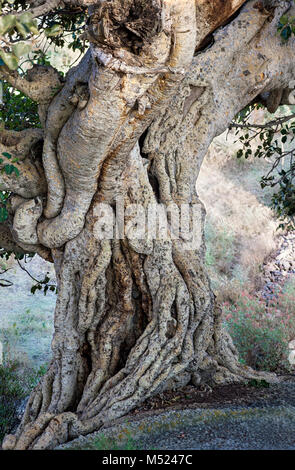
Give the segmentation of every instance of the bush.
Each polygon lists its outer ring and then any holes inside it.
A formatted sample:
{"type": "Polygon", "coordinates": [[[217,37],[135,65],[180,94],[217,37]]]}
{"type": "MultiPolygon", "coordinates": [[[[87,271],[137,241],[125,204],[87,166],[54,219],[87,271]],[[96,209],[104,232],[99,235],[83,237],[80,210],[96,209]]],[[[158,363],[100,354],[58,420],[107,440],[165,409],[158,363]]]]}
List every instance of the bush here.
{"type": "Polygon", "coordinates": [[[47,369],[47,365],[42,365],[37,369],[26,369],[22,363],[16,360],[6,359],[3,365],[0,365],[0,444],[6,434],[10,433],[19,423],[18,409],[22,402],[29,394],[34,387],[38,384],[40,377],[44,375],[47,369]]]}
{"type": "Polygon", "coordinates": [[[31,127],[41,127],[38,114],[38,105],[25,95],[19,91],[15,90],[7,83],[3,81],[3,103],[0,107],[0,124],[4,125],[6,129],[19,131],[31,127]]]}
{"type": "Polygon", "coordinates": [[[18,424],[17,407],[21,400],[25,397],[26,393],[19,381],[17,372],[18,370],[18,364],[16,361],[12,361],[0,366],[0,442],[3,440],[4,436],[8,433],[18,424]]]}
{"type": "Polygon", "coordinates": [[[223,304],[224,322],[226,327],[229,331],[238,350],[242,362],[258,370],[281,371],[290,371],[291,367],[287,359],[289,354],[288,345],[295,337],[295,283],[288,283],[282,292],[275,292],[275,297],[269,304],[264,300],[260,300],[244,292],[241,293],[238,301],[234,304],[230,304],[226,302],[223,304]]]}

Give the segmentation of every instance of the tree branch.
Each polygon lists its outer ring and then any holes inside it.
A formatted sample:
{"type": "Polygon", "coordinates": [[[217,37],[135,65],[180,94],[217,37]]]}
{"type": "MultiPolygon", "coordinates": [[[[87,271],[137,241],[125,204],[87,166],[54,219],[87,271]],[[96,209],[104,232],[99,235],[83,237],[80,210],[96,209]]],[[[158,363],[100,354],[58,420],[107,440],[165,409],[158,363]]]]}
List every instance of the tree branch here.
{"type": "Polygon", "coordinates": [[[43,139],[43,130],[38,128],[30,128],[20,131],[16,131],[4,129],[0,129],[0,149],[2,153],[3,151],[2,146],[6,147],[5,151],[7,151],[20,160],[24,160],[29,154],[31,148],[39,141],[43,139]]]}
{"type": "Polygon", "coordinates": [[[41,162],[31,154],[32,146],[42,139],[43,133],[41,129],[29,129],[19,132],[3,130],[0,131],[0,154],[2,162],[0,164],[0,190],[10,191],[24,198],[33,198],[39,195],[45,194],[47,189],[47,185],[41,162]],[[13,164],[18,171],[7,174],[4,167],[13,164]]]}
{"type": "Polygon", "coordinates": [[[25,250],[18,245],[17,244],[14,240],[10,229],[8,224],[6,223],[1,223],[0,226],[0,247],[5,250],[17,254],[25,254],[26,252],[25,250]]]}
{"type": "Polygon", "coordinates": [[[197,28],[200,33],[202,34],[198,34],[198,42],[196,46],[197,51],[207,36],[215,31],[218,27],[222,25],[230,19],[237,11],[242,5],[246,3],[246,0],[214,0],[212,1],[196,0],[197,28]]]}
{"type": "Polygon", "coordinates": [[[294,113],[287,116],[275,119],[264,124],[258,125],[260,124],[253,124],[251,123],[247,124],[231,123],[229,127],[231,128],[248,129],[252,129],[250,128],[257,129],[264,129],[271,128],[275,126],[279,126],[293,119],[295,119],[295,113],[294,113]]]}
{"type": "Polygon", "coordinates": [[[35,65],[27,72],[25,76],[21,76],[18,72],[9,70],[6,66],[0,66],[0,79],[4,79],[12,86],[20,91],[37,103],[44,104],[49,103],[60,88],[62,84],[62,80],[57,70],[51,66],[47,66],[35,65]]]}
{"type": "Polygon", "coordinates": [[[29,10],[22,10],[22,11],[15,14],[15,16],[19,16],[25,12],[27,13],[27,12],[31,13],[32,17],[34,18],[45,15],[52,10],[57,8],[60,4],[62,4],[61,0],[51,0],[47,1],[45,0],[41,5],[39,1],[36,6],[28,9],[29,10]]]}

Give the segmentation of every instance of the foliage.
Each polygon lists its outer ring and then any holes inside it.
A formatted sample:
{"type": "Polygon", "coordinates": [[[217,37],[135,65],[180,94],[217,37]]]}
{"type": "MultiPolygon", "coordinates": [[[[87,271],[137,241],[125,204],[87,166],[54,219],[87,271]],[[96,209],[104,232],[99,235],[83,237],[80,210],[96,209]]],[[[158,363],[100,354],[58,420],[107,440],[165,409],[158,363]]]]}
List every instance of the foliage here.
{"type": "MultiPolygon", "coordinates": [[[[17,259],[18,264],[21,269],[28,274],[30,278],[34,281],[34,283],[31,288],[31,294],[35,294],[37,290],[42,291],[46,297],[48,290],[52,292],[57,293],[57,287],[55,284],[51,284],[50,281],[49,272],[47,272],[43,279],[37,279],[21,264],[19,259],[17,259]]],[[[26,260],[26,255],[25,258],[25,262],[26,260]]]]}
{"type": "Polygon", "coordinates": [[[47,273],[42,280],[37,280],[36,284],[34,284],[31,288],[31,293],[34,294],[38,290],[43,291],[44,295],[46,295],[49,289],[52,293],[53,292],[57,293],[57,286],[54,284],[50,284],[50,278],[47,273]]]}
{"type": "Polygon", "coordinates": [[[59,9],[54,13],[43,17],[41,25],[46,35],[52,43],[60,47],[66,47],[73,51],[80,50],[82,54],[88,46],[86,42],[81,38],[79,33],[84,30],[85,22],[85,11],[81,8],[77,8],[76,13],[72,11],[68,12],[64,9],[59,9]]]}
{"type": "MultiPolygon", "coordinates": [[[[56,284],[52,284],[47,272],[43,279],[37,279],[19,262],[22,260],[26,261],[31,258],[35,257],[35,253],[25,254],[15,254],[11,252],[4,249],[0,249],[0,258],[8,260],[12,254],[14,256],[20,268],[27,273],[30,278],[34,281],[30,290],[33,295],[38,291],[43,291],[43,293],[46,297],[47,292],[49,291],[53,292],[57,294],[57,288],[56,284]]],[[[1,282],[5,281],[9,286],[13,285],[8,281],[0,279],[0,286],[2,286],[1,282]]],[[[2,274],[8,270],[5,270],[2,274]]]]}
{"type": "Polygon", "coordinates": [[[9,193],[5,191],[0,191],[0,223],[1,223],[7,220],[8,217],[7,202],[9,195],[9,193]]]}
{"type": "Polygon", "coordinates": [[[293,35],[295,35],[295,18],[294,16],[290,16],[286,14],[281,17],[279,22],[278,29],[280,35],[284,41],[288,41],[289,38],[293,35]]]}
{"type": "MultiPolygon", "coordinates": [[[[259,125],[251,124],[250,119],[253,111],[262,107],[262,103],[257,102],[249,105],[240,112],[233,121],[231,128],[237,129],[236,134],[241,144],[241,148],[237,153],[238,158],[245,157],[246,159],[253,155],[255,157],[267,159],[271,162],[271,167],[269,171],[261,180],[261,188],[267,187],[276,188],[275,192],[272,199],[272,206],[281,222],[279,228],[290,230],[295,229],[295,168],[294,155],[295,149],[293,144],[295,136],[295,114],[291,113],[287,116],[270,120],[263,125],[259,125]],[[260,142],[255,146],[252,144],[257,142],[257,138],[260,142]],[[285,162],[287,162],[287,168],[285,168],[285,162]],[[288,148],[284,149],[285,144],[288,148]]],[[[295,17],[285,14],[280,19],[277,30],[284,41],[288,41],[292,35],[295,35],[295,17]]]]}
{"type": "MultiPolygon", "coordinates": [[[[19,162],[18,158],[13,158],[11,154],[7,152],[3,152],[0,159],[0,165],[4,164],[1,169],[0,172],[2,173],[6,173],[6,175],[10,176],[14,174],[17,178],[19,175],[19,169],[14,164],[19,162]],[[8,161],[8,163],[5,163],[4,157],[8,161]]],[[[5,191],[0,191],[0,223],[3,222],[8,219],[8,214],[7,205],[9,196],[9,192],[5,191]]]]}
{"type": "Polygon", "coordinates": [[[17,373],[18,365],[17,361],[12,361],[0,366],[0,443],[4,437],[18,422],[16,410],[16,404],[25,397],[25,392],[19,381],[17,373]]]}
{"type": "Polygon", "coordinates": [[[39,382],[41,377],[44,376],[47,370],[47,364],[43,364],[38,368],[34,369],[30,374],[28,374],[27,382],[27,386],[28,390],[32,390],[37,386],[39,382]]]}
{"type": "Polygon", "coordinates": [[[269,388],[270,384],[264,380],[261,380],[253,379],[248,382],[248,385],[257,388],[269,388]]]}
{"type": "MultiPolygon", "coordinates": [[[[34,127],[40,128],[41,126],[38,114],[37,103],[34,102],[24,94],[14,89],[7,83],[3,81],[3,97],[2,104],[0,104],[0,124],[9,130],[21,131],[27,128],[34,127]]],[[[40,54],[35,54],[35,62],[40,64],[40,54]]]]}
{"type": "Polygon", "coordinates": [[[254,110],[262,106],[254,104],[249,106],[238,115],[232,123],[231,128],[236,128],[236,135],[242,146],[237,153],[238,158],[248,158],[252,156],[266,159],[270,164],[270,168],[266,175],[262,177],[260,183],[262,188],[269,187],[275,189],[272,199],[272,206],[280,221],[279,228],[290,230],[294,230],[295,224],[295,163],[294,159],[295,153],[294,141],[295,135],[295,114],[290,113],[286,116],[278,117],[259,125],[251,123],[250,119],[254,110]]]}
{"type": "Polygon", "coordinates": [[[224,322],[239,352],[242,362],[260,370],[264,370],[275,371],[282,368],[289,370],[291,366],[287,360],[288,354],[288,345],[295,337],[295,313],[294,309],[295,295],[295,284],[289,283],[285,287],[283,292],[276,292],[272,301],[268,303],[264,300],[260,300],[242,291],[239,300],[234,304],[230,304],[226,302],[223,304],[224,322]]]}
{"type": "Polygon", "coordinates": [[[46,365],[42,365],[37,369],[33,370],[24,377],[20,371],[20,363],[16,360],[7,359],[0,367],[0,444],[6,434],[10,433],[19,422],[17,410],[22,401],[38,383],[40,379],[45,373],[47,369],[46,365]]]}
{"type": "Polygon", "coordinates": [[[66,46],[74,51],[78,49],[83,53],[87,46],[85,41],[81,39],[79,33],[85,27],[85,10],[82,6],[69,10],[63,7],[58,8],[45,14],[40,21],[37,21],[27,9],[27,3],[21,0],[11,0],[7,1],[1,1],[3,15],[0,18],[0,66],[6,65],[10,70],[15,70],[19,67],[21,58],[31,51],[41,49],[38,40],[44,34],[48,42],[62,47],[66,46]],[[20,15],[19,11],[23,11],[20,15]]]}
{"type": "Polygon", "coordinates": [[[115,438],[107,437],[103,434],[102,434],[93,441],[93,448],[96,450],[139,450],[135,440],[131,436],[130,432],[126,431],[123,442],[119,443],[115,438]]]}
{"type": "MultiPolygon", "coordinates": [[[[37,110],[37,104],[22,93],[13,89],[13,88],[4,81],[3,88],[3,99],[2,104],[0,107],[0,126],[3,126],[7,129],[19,131],[31,127],[41,127],[37,110]]],[[[4,172],[8,175],[12,175],[19,176],[19,170],[16,165],[18,164],[18,159],[13,157],[10,153],[4,151],[0,157],[0,165],[4,164],[0,171],[4,172]]],[[[1,191],[0,187],[0,223],[5,221],[8,217],[7,203],[10,193],[6,191],[1,191]]],[[[0,255],[3,258],[3,251],[0,255]]]]}

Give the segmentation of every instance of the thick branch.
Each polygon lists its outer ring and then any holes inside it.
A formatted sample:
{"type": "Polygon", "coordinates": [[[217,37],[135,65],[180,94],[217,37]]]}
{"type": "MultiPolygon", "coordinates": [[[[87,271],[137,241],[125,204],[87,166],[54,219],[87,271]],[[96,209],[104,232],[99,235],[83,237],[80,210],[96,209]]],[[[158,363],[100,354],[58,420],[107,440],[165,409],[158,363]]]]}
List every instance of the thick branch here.
{"type": "MultiPolygon", "coordinates": [[[[36,6],[33,5],[32,7],[24,11],[31,13],[32,17],[35,18],[46,15],[48,13],[57,8],[58,6],[63,4],[64,3],[60,0],[45,0],[42,2],[33,2],[31,3],[36,3],[36,6]]],[[[19,16],[24,12],[22,11],[18,13],[15,13],[15,16],[19,16]]]]}
{"type": "MultiPolygon", "coordinates": [[[[196,39],[196,24],[193,0],[176,0],[172,2],[164,2],[163,9],[166,15],[165,22],[168,29],[155,35],[151,42],[147,42],[146,47],[138,58],[143,67],[142,74],[128,74],[122,78],[122,71],[110,70],[100,64],[93,63],[89,86],[90,97],[85,109],[76,111],[67,122],[60,133],[58,142],[59,152],[59,165],[65,182],[66,192],[62,212],[52,221],[42,222],[38,229],[41,243],[49,247],[60,247],[68,240],[74,238],[82,229],[85,222],[85,216],[97,187],[98,178],[104,161],[110,152],[118,153],[124,161],[140,136],[156,114],[163,103],[168,102],[184,75],[172,73],[169,69],[188,69],[193,56],[196,39]],[[168,72],[163,80],[161,76],[149,76],[144,74],[147,64],[154,63],[154,68],[167,67],[168,72]],[[134,121],[138,115],[138,108],[142,108],[143,96],[147,104],[143,108],[143,118],[134,125],[134,121]],[[89,146],[89,136],[93,137],[89,146]],[[150,97],[147,93],[152,90],[150,97]]],[[[54,201],[55,190],[51,201],[50,197],[46,213],[56,215],[60,208],[60,198],[54,201]]],[[[130,53],[120,48],[121,56],[130,58],[130,53]]],[[[92,45],[93,55],[101,51],[100,47],[92,45]]],[[[59,186],[58,197],[62,192],[62,185],[59,186]]],[[[57,182],[63,178],[53,178],[57,182]]],[[[54,170],[58,169],[56,164],[54,170]]]]}
{"type": "Polygon", "coordinates": [[[220,26],[230,19],[229,18],[247,1],[245,0],[196,0],[197,32],[198,30],[198,41],[196,45],[196,51],[204,40],[206,36],[213,32],[220,26]]]}
{"type": "Polygon", "coordinates": [[[45,260],[49,262],[53,262],[52,257],[50,251],[43,247],[39,245],[28,245],[20,243],[15,240],[15,235],[14,231],[9,222],[5,222],[0,224],[0,247],[6,251],[11,252],[17,255],[22,254],[27,254],[36,253],[45,260]]]}
{"type": "Polygon", "coordinates": [[[61,86],[61,78],[58,72],[51,66],[45,66],[35,65],[29,70],[25,76],[21,76],[17,71],[11,71],[4,65],[0,67],[0,78],[4,79],[11,85],[26,95],[34,101],[40,104],[45,104],[50,102],[61,86]]]}
{"type": "Polygon", "coordinates": [[[35,144],[43,139],[43,130],[36,128],[31,128],[20,131],[9,130],[2,128],[0,131],[0,146],[1,154],[4,150],[12,154],[13,157],[16,157],[20,160],[24,160],[28,156],[31,149],[35,144]]]}
{"type": "Polygon", "coordinates": [[[41,163],[31,151],[33,146],[42,139],[43,133],[41,129],[29,129],[19,132],[9,131],[2,129],[0,132],[0,153],[1,157],[0,170],[0,190],[10,191],[25,198],[33,198],[37,196],[46,194],[47,185],[41,163]],[[12,165],[19,171],[6,172],[4,168],[8,165],[12,165]]]}
{"type": "Polygon", "coordinates": [[[0,248],[4,249],[7,251],[12,252],[16,254],[24,254],[27,252],[17,244],[14,239],[8,224],[1,223],[0,226],[0,248]]]}

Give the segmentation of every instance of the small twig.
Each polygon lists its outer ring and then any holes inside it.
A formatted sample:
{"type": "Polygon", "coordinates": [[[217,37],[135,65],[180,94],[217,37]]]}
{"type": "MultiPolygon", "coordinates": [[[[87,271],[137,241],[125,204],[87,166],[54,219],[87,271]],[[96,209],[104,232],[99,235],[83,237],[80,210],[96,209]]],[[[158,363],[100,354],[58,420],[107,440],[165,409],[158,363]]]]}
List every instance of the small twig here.
{"type": "Polygon", "coordinates": [[[274,126],[279,126],[292,119],[295,119],[295,113],[290,115],[276,119],[264,124],[258,125],[260,124],[245,124],[231,123],[229,127],[231,128],[250,129],[260,129],[271,128],[274,126]]]}
{"type": "MultiPolygon", "coordinates": [[[[27,269],[23,266],[22,265],[18,259],[17,258],[17,262],[20,268],[29,275],[30,278],[38,284],[42,284],[42,281],[41,281],[37,279],[33,276],[31,274],[27,269]]],[[[46,284],[50,287],[57,287],[53,284],[46,284]]]]}
{"type": "MultiPolygon", "coordinates": [[[[11,287],[13,284],[13,282],[6,279],[0,279],[0,287],[11,287]]],[[[4,269],[0,274],[1,275],[5,274],[10,268],[6,268],[8,269],[4,269]]]]}

